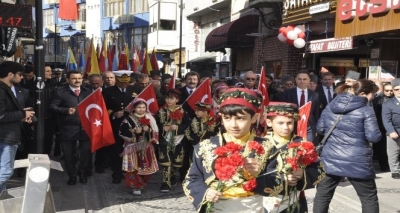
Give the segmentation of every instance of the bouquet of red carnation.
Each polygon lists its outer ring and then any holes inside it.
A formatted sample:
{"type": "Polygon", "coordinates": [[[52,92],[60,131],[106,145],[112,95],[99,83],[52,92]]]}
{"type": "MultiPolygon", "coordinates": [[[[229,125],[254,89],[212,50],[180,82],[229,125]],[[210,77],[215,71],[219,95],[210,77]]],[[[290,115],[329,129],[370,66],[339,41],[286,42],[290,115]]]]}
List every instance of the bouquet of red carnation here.
{"type": "Polygon", "coordinates": [[[139,120],[140,124],[143,126],[149,126],[150,124],[150,119],[148,119],[145,117],[141,117],[139,120]]]}
{"type": "MultiPolygon", "coordinates": [[[[255,153],[260,154],[264,154],[264,149],[261,144],[255,141],[250,141],[252,142],[248,142],[248,147],[250,152],[249,156],[243,156],[240,152],[244,147],[233,142],[228,142],[223,146],[219,147],[214,150],[214,154],[218,156],[215,161],[214,170],[215,168],[215,175],[219,181],[218,182],[216,190],[221,192],[226,189],[227,181],[230,181],[234,176],[238,176],[242,179],[246,179],[245,176],[246,171],[244,171],[243,167],[246,157],[250,157],[251,154],[255,155],[255,153]]],[[[248,191],[252,191],[256,186],[256,181],[254,177],[251,177],[249,180],[245,181],[242,186],[244,190],[248,191]]],[[[207,202],[206,213],[213,212],[213,202],[207,202]]]]}
{"type": "Polygon", "coordinates": [[[289,143],[288,148],[289,154],[285,161],[287,163],[285,167],[286,171],[293,170],[291,171],[296,170],[299,168],[303,168],[303,169],[307,166],[317,161],[318,159],[318,155],[316,151],[315,152],[315,147],[313,143],[311,142],[305,141],[303,142],[293,142],[289,143]]]}
{"type": "Polygon", "coordinates": [[[169,117],[172,121],[175,124],[179,124],[181,121],[183,117],[183,114],[181,110],[179,109],[174,110],[176,111],[170,112],[169,117]]]}

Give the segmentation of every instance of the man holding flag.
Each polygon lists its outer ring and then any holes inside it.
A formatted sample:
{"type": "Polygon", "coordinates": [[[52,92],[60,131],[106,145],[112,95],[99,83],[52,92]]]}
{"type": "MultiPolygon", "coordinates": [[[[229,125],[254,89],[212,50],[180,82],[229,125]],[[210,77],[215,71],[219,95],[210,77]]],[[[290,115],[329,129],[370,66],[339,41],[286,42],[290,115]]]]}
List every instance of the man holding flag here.
{"type": "Polygon", "coordinates": [[[82,79],[83,77],[81,72],[77,70],[70,70],[67,74],[67,84],[58,88],[55,92],[49,107],[51,111],[58,115],[58,125],[60,129],[60,139],[63,149],[66,171],[69,176],[68,185],[75,185],[77,181],[77,175],[79,175],[79,181],[83,184],[87,184],[87,175],[89,171],[92,156],[91,151],[91,144],[88,136],[82,128],[82,124],[77,112],[76,108],[80,102],[81,102],[92,93],[91,89],[82,86],[82,79]],[[76,144],[79,140],[80,157],[79,160],[79,168],[76,167],[76,153],[77,155],[76,144]]]}

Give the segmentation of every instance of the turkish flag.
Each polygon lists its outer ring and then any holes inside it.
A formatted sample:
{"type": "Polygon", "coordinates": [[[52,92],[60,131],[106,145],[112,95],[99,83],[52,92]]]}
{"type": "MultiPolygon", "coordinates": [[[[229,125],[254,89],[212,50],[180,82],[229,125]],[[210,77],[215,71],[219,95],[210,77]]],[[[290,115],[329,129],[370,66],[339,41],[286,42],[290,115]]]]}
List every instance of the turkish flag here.
{"type": "Polygon", "coordinates": [[[65,20],[77,20],[78,18],[78,9],[76,0],[60,0],[59,5],[59,11],[58,18],[65,20]]]}
{"type": "Polygon", "coordinates": [[[299,109],[299,115],[300,119],[297,123],[297,135],[304,138],[307,138],[307,130],[309,117],[311,109],[312,103],[310,100],[309,102],[305,104],[301,107],[299,109]]]}
{"type": "MultiPolygon", "coordinates": [[[[197,89],[189,96],[185,102],[195,111],[196,111],[195,103],[199,102],[211,104],[212,104],[211,86],[210,79],[211,78],[207,78],[207,79],[203,81],[197,89]]],[[[214,115],[213,111],[210,111],[210,115],[212,116],[214,115]]]]}
{"type": "Polygon", "coordinates": [[[80,103],[78,104],[77,108],[78,112],[81,122],[82,126],[89,137],[91,141],[91,149],[92,153],[101,148],[107,146],[114,144],[115,142],[106,106],[100,89],[98,89],[95,91],[80,103]]]}
{"type": "Polygon", "coordinates": [[[158,64],[156,56],[156,52],[154,48],[153,50],[150,61],[151,63],[152,69],[155,70],[159,70],[158,64]]]}
{"type": "Polygon", "coordinates": [[[168,86],[168,90],[171,89],[175,89],[175,72],[174,72],[171,78],[168,86]]]}
{"type": "Polygon", "coordinates": [[[270,102],[268,92],[266,80],[266,76],[265,69],[263,66],[260,75],[261,75],[258,87],[258,89],[261,93],[263,97],[263,106],[268,106],[269,102],[270,102]]]}
{"type": "MultiPolygon", "coordinates": [[[[159,109],[159,108],[153,85],[151,83],[134,99],[141,98],[145,100],[146,100],[148,109],[149,112],[154,115],[159,109]]],[[[132,101],[126,108],[130,111],[132,111],[132,101]]]]}

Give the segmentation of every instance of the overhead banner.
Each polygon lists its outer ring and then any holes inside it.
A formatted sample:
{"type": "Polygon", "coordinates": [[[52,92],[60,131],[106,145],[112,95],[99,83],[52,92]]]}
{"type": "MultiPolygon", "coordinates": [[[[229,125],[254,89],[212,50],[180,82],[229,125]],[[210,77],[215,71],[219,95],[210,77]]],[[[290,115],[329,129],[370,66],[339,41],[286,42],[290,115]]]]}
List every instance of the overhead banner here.
{"type": "Polygon", "coordinates": [[[348,50],[353,48],[353,38],[351,37],[347,37],[345,38],[338,39],[332,38],[328,39],[316,40],[307,42],[305,48],[306,48],[306,52],[313,53],[318,53],[336,51],[344,50],[348,50]]]}

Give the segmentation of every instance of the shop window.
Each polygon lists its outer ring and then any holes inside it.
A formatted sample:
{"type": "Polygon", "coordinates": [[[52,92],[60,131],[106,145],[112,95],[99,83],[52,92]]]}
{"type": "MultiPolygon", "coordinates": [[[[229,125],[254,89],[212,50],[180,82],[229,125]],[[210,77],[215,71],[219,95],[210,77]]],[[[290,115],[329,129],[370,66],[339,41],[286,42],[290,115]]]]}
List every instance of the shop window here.
{"type": "Polygon", "coordinates": [[[131,31],[131,48],[135,47],[139,49],[142,49],[147,47],[147,40],[148,28],[146,27],[142,27],[144,28],[133,28],[131,31]]]}
{"type": "Polygon", "coordinates": [[[274,79],[279,79],[283,76],[281,76],[282,72],[282,61],[280,60],[276,60],[278,61],[266,61],[265,64],[265,68],[267,72],[267,74],[270,74],[274,79]]]}

